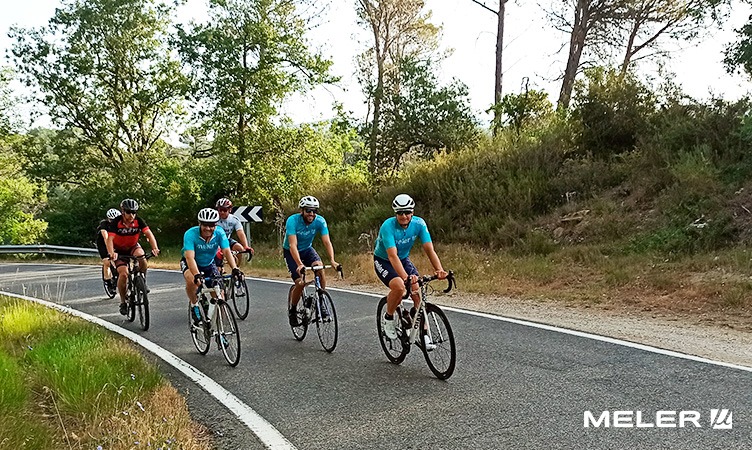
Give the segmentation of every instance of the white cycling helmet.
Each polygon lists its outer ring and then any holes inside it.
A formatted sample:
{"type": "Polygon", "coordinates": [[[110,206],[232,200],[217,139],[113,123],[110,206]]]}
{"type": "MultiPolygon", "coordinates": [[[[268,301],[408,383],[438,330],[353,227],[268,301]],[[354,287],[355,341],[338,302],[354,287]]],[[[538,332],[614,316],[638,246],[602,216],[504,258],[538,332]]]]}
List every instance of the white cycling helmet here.
{"type": "Polygon", "coordinates": [[[117,209],[113,208],[112,208],[107,211],[106,216],[108,219],[113,220],[120,216],[121,216],[121,211],[117,209]]]}
{"type": "Polygon", "coordinates": [[[394,199],[392,203],[392,207],[395,212],[401,211],[405,211],[409,210],[410,211],[414,210],[415,206],[415,202],[409,195],[405,194],[398,194],[394,199]]]}
{"type": "Polygon", "coordinates": [[[299,204],[299,208],[319,208],[319,200],[316,198],[312,196],[305,196],[300,199],[299,204]]]}
{"type": "Polygon", "coordinates": [[[205,223],[217,223],[220,219],[218,211],[212,208],[204,208],[199,211],[198,216],[198,221],[205,223]]]}

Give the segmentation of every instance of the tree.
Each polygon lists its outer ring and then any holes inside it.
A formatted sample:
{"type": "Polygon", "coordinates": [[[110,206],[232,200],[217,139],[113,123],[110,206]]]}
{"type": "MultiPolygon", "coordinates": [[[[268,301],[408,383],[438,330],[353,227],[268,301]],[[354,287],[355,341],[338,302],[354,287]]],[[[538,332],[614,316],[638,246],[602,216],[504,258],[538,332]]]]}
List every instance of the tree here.
{"type": "Polygon", "coordinates": [[[297,13],[296,2],[289,0],[263,0],[250,2],[241,0],[210,0],[210,19],[204,24],[194,24],[188,29],[179,28],[179,46],[182,56],[192,71],[198,119],[203,127],[214,132],[213,151],[233,149],[239,161],[251,156],[248,140],[257,128],[269,123],[277,113],[277,107],[282,100],[293,92],[321,83],[335,81],[328,73],[332,62],[310,50],[305,38],[306,20],[297,13]]]}
{"type": "Polygon", "coordinates": [[[107,159],[122,162],[127,153],[142,153],[152,149],[163,134],[165,125],[174,121],[178,112],[178,101],[187,89],[184,77],[180,74],[178,62],[171,58],[169,49],[165,46],[170,7],[152,0],[66,0],[44,28],[36,29],[11,28],[10,37],[16,40],[12,52],[21,77],[27,85],[36,87],[53,120],[63,127],[76,129],[83,143],[99,150],[107,159]]]}
{"type": "Polygon", "coordinates": [[[424,0],[356,0],[356,10],[361,25],[369,29],[373,38],[373,46],[362,55],[360,63],[361,81],[367,96],[372,104],[373,113],[367,131],[370,163],[369,168],[372,175],[376,174],[379,157],[379,144],[382,133],[382,104],[385,93],[385,79],[390,71],[399,70],[398,61],[419,57],[433,51],[438,47],[437,40],[439,28],[429,23],[430,13],[423,15],[424,0]],[[375,74],[372,72],[375,65],[375,74]]]}
{"type": "Polygon", "coordinates": [[[701,32],[711,24],[723,20],[727,14],[727,8],[731,0],[665,0],[661,1],[651,0],[633,0],[625,4],[624,19],[620,26],[622,33],[622,39],[626,40],[621,66],[621,73],[625,74],[638,53],[653,50],[652,54],[642,55],[642,59],[661,53],[660,44],[662,37],[668,36],[672,39],[687,41],[697,38],[701,32]]]}
{"type": "Polygon", "coordinates": [[[733,73],[739,71],[746,72],[747,76],[752,76],[752,14],[746,24],[736,31],[738,36],[738,40],[728,46],[724,53],[724,63],[728,72],[733,73]]]}
{"type": "Polygon", "coordinates": [[[400,62],[400,70],[391,73],[386,83],[387,87],[383,105],[382,153],[379,162],[384,166],[390,166],[393,172],[399,168],[402,157],[412,151],[422,156],[432,155],[439,150],[445,149],[451,151],[474,143],[478,137],[477,122],[469,108],[468,87],[455,79],[449,86],[439,87],[437,77],[430,69],[432,63],[408,60],[400,62]]]}

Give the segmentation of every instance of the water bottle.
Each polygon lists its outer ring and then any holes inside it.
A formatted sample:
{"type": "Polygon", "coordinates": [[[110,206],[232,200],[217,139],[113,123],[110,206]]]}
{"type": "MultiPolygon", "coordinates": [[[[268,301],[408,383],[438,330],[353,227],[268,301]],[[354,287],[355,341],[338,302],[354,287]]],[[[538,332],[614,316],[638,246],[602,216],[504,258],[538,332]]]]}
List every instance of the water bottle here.
{"type": "Polygon", "coordinates": [[[216,305],[216,300],[213,298],[211,298],[209,302],[208,315],[207,320],[211,320],[213,317],[214,312],[216,305]]]}

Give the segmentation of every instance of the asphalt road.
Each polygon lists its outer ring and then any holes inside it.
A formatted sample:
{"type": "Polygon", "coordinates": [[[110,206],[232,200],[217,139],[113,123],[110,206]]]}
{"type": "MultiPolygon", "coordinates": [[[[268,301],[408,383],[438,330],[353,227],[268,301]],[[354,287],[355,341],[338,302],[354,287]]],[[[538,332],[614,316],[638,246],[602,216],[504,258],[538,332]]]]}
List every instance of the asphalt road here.
{"type": "MultiPolygon", "coordinates": [[[[123,323],[115,300],[107,300],[102,291],[99,267],[25,264],[0,264],[0,290],[33,296],[64,304],[138,332],[207,374],[264,417],[299,449],[419,449],[516,448],[606,449],[677,448],[751,449],[752,445],[752,372],[687,360],[572,335],[448,311],[458,347],[457,369],[448,381],[435,380],[416,347],[399,367],[388,362],[380,349],[375,329],[376,297],[333,291],[340,327],[339,344],[332,354],[324,353],[313,328],[303,342],[295,341],[287,324],[286,297],[289,284],[257,280],[248,281],[253,295],[249,319],[240,322],[243,359],[236,368],[229,368],[215,347],[204,357],[197,354],[188,334],[186,301],[181,276],[177,271],[150,270],[148,277],[152,318],[150,331],[141,332],[134,323],[123,323]],[[655,423],[656,411],[677,411],[674,422],[678,425],[679,411],[698,411],[700,426],[670,427],[584,427],[584,411],[591,411],[597,419],[603,411],[642,411],[642,423],[655,423]],[[711,409],[727,408],[733,413],[733,429],[711,428],[711,409]]],[[[188,401],[195,415],[223,437],[218,441],[220,448],[261,448],[261,444],[250,434],[227,421],[222,429],[216,422],[227,415],[194,388],[195,399],[188,401]]],[[[185,379],[168,370],[168,375],[183,392],[190,391],[185,379]]],[[[635,423],[634,415],[622,413],[624,423],[635,423]]]]}

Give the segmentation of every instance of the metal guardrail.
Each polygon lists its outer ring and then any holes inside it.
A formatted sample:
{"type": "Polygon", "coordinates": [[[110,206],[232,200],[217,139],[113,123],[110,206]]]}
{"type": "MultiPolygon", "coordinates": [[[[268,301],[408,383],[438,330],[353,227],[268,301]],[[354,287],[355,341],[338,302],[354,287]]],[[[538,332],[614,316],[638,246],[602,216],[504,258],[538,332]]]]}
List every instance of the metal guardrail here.
{"type": "Polygon", "coordinates": [[[0,245],[0,254],[23,254],[28,253],[51,254],[74,256],[98,256],[98,250],[91,248],[81,248],[40,244],[38,245],[0,245]]]}

